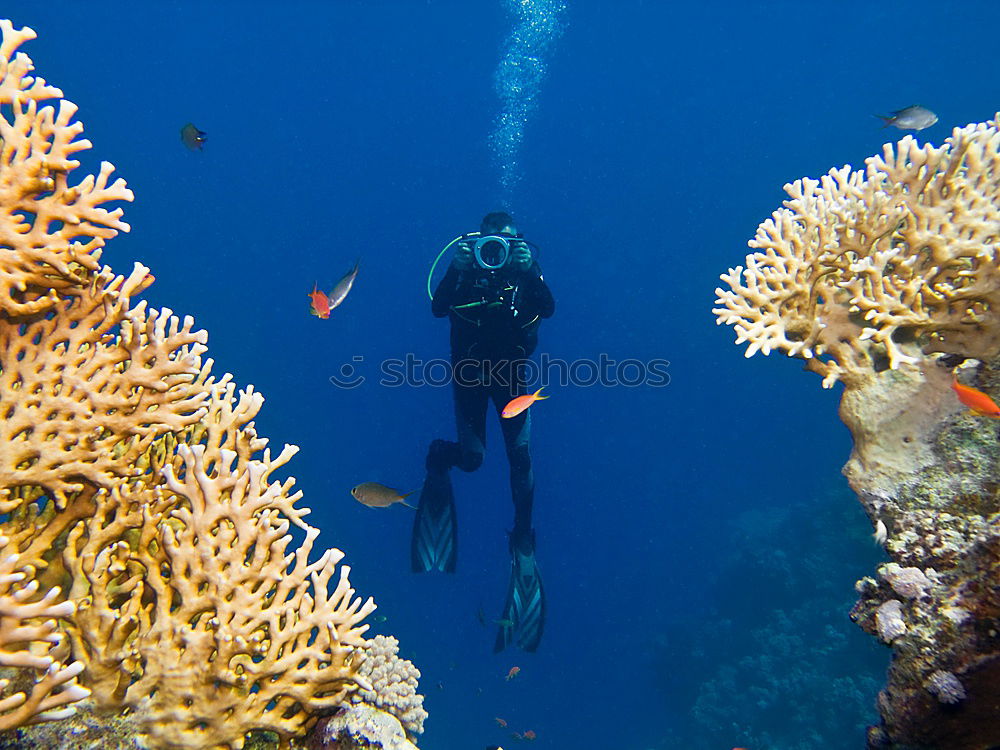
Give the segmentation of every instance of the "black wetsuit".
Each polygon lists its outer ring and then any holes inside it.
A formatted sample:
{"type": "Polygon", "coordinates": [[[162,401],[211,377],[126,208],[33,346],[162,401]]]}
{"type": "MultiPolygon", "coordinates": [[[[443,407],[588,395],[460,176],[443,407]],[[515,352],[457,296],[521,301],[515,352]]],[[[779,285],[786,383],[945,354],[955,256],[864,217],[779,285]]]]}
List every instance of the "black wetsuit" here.
{"type": "MultiPolygon", "coordinates": [[[[455,465],[467,473],[476,470],[484,459],[487,404],[492,399],[497,416],[510,400],[527,392],[522,365],[536,348],[539,322],[554,313],[554,300],[536,260],[526,270],[519,270],[511,264],[496,271],[483,271],[477,266],[462,272],[451,266],[434,293],[432,310],[435,317],[449,316],[451,321],[451,356],[454,375],[453,386],[458,442],[437,440],[432,443],[427,459],[428,470],[445,471],[455,465]]],[[[522,548],[531,544],[531,518],[534,486],[530,455],[530,409],[513,418],[500,420],[510,471],[511,490],[515,513],[511,543],[522,548]]]]}

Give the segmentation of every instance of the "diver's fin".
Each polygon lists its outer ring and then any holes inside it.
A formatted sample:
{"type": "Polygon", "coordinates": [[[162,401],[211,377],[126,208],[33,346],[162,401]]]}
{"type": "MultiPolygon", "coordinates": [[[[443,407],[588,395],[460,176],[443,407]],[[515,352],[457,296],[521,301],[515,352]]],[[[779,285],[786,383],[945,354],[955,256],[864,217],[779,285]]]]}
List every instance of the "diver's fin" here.
{"type": "Polygon", "coordinates": [[[543,585],[534,556],[534,545],[532,541],[529,552],[519,550],[512,544],[512,559],[510,583],[503,612],[498,621],[500,625],[494,647],[494,652],[500,652],[512,643],[526,651],[533,652],[538,648],[544,628],[546,606],[543,585]]]}
{"type": "Polygon", "coordinates": [[[453,494],[449,472],[429,471],[421,493],[413,527],[411,546],[411,563],[413,572],[426,572],[435,570],[450,573],[455,572],[457,553],[457,526],[453,494]]]}

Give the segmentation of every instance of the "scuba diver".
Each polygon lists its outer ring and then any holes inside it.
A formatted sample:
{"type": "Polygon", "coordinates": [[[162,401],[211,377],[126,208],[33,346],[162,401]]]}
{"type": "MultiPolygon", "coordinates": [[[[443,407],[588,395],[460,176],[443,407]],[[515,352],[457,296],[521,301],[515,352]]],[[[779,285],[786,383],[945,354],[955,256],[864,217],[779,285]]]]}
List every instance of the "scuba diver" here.
{"type": "MultiPolygon", "coordinates": [[[[415,572],[456,570],[457,528],[450,472],[453,466],[469,473],[479,468],[484,460],[487,404],[491,400],[498,416],[509,401],[528,392],[523,366],[536,347],[539,322],[554,313],[554,301],[529,242],[519,235],[512,216],[504,212],[494,212],[483,217],[480,232],[461,236],[444,248],[438,259],[453,245],[457,245],[451,264],[431,298],[433,316],[451,318],[450,340],[457,441],[436,439],[431,443],[426,460],[427,473],[414,523],[411,550],[412,567],[415,572]]],[[[515,523],[509,534],[511,577],[494,649],[499,652],[513,642],[526,651],[536,651],[542,635],[545,615],[544,591],[535,560],[535,535],[531,522],[534,488],[530,453],[530,408],[511,418],[499,419],[509,465],[515,523]]]]}

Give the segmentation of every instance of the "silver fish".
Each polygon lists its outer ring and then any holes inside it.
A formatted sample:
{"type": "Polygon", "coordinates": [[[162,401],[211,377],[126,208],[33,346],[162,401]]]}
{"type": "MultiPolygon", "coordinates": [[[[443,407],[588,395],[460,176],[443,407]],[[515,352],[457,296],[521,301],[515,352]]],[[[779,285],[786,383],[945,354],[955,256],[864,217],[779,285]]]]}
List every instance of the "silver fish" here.
{"type": "Polygon", "coordinates": [[[938,121],[937,114],[919,105],[913,105],[906,108],[892,112],[890,116],[876,115],[885,122],[883,127],[892,126],[904,130],[913,130],[918,131],[929,127],[938,121]]]}
{"type": "Polygon", "coordinates": [[[360,258],[355,264],[352,270],[340,279],[328,296],[329,302],[329,306],[331,310],[339,306],[345,299],[351,290],[359,269],[360,258]]]}

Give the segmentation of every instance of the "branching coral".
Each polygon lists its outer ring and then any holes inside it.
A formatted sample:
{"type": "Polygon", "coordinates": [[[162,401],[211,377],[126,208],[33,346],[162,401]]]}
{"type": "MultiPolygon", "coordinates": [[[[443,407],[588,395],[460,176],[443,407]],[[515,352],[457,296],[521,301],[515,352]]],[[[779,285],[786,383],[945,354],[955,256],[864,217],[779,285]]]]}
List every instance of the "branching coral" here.
{"type": "Polygon", "coordinates": [[[30,59],[17,49],[26,41],[37,36],[30,28],[15,30],[9,20],[0,20],[0,104],[12,108],[12,121],[0,116],[0,250],[0,309],[12,315],[26,315],[53,308],[59,298],[57,293],[78,286],[85,273],[96,271],[105,240],[115,236],[118,230],[128,231],[129,226],[120,220],[122,209],[106,210],[102,204],[117,200],[131,201],[133,196],[122,179],[108,185],[113,166],[103,162],[99,175],[87,177],[78,185],[69,186],[68,173],[80,165],[73,155],[92,146],[87,140],[77,139],[83,128],[81,122],[72,122],[77,106],[60,98],[63,92],[29,73],[34,69],[30,59]],[[58,101],[59,109],[41,105],[50,100],[58,101]]]}
{"type": "MultiPolygon", "coordinates": [[[[144,301],[129,311],[129,298],[144,282],[148,271],[139,264],[128,279],[105,270],[95,274],[86,286],[64,292],[51,313],[0,327],[0,410],[4,417],[0,430],[0,483],[4,487],[41,486],[64,508],[67,494],[83,490],[82,480],[103,488],[135,474],[133,464],[159,434],[182,429],[204,417],[208,392],[192,385],[199,372],[205,331],[193,332],[191,318],[180,321],[167,310],[147,312],[144,301]]],[[[22,501],[7,490],[0,494],[0,512],[9,512],[22,501]]]]}
{"type": "Polygon", "coordinates": [[[741,265],[720,276],[730,289],[717,289],[717,322],[735,326],[737,343],[750,342],[745,356],[779,350],[807,360],[807,367],[823,376],[824,388],[841,379],[850,388],[868,381],[875,370],[916,363],[920,349],[909,342],[919,342],[926,352],[951,352],[983,358],[1000,352],[1000,268],[997,251],[1000,234],[1000,114],[995,121],[956,129],[942,147],[922,146],[910,135],[868,160],[865,172],[836,168],[820,180],[802,179],[784,187],[791,198],[758,228],[745,269],[741,265]]]}
{"type": "Polygon", "coordinates": [[[238,473],[233,468],[235,454],[225,451],[208,461],[204,446],[179,445],[178,452],[184,462],[182,479],[168,466],[166,488],[149,488],[137,482],[127,491],[114,490],[99,502],[100,514],[74,528],[66,548],[67,568],[84,572],[71,593],[82,609],[70,630],[77,652],[89,654],[96,700],[107,706],[126,705],[137,710],[141,724],[168,746],[209,748],[236,744],[249,729],[270,729],[285,737],[303,733],[321,710],[339,707],[354,679],[353,647],[362,645],[363,618],[375,608],[370,599],[363,605],[347,582],[348,568],[342,565],[335,590],[327,590],[343,553],[330,549],[314,562],[307,560],[319,531],[300,522],[306,540],[287,558],[289,520],[283,509],[296,502],[300,493],[290,494],[291,481],[269,483],[268,476],[295,453],[290,447],[274,460],[252,461],[238,473]]]}
{"type": "Polygon", "coordinates": [[[211,360],[204,360],[206,333],[193,330],[193,321],[132,301],[153,279],[140,264],[126,277],[97,266],[104,240],[129,227],[100,204],[132,198],[123,181],[107,184],[112,166],[70,188],[71,156],[88,146],[70,103],[39,107],[62,93],[29,74],[33,64],[17,47],[35,34],[0,21],[0,373],[0,513],[7,546],[18,553],[16,569],[0,570],[0,608],[0,648],[0,661],[18,659],[47,670],[33,692],[0,702],[0,728],[43,717],[82,694],[72,683],[77,672],[101,712],[129,711],[152,748],[241,748],[250,730],[270,730],[285,748],[325,713],[346,705],[349,691],[372,686],[358,672],[366,617],[375,604],[356,598],[339,550],[331,549],[309,561],[319,531],[306,523],[293,480],[271,480],[297,450],[289,445],[273,458],[252,423],[264,400],[250,388],[238,394],[230,376],[213,377],[211,360]],[[55,617],[66,618],[58,656],[77,660],[72,667],[56,668],[55,655],[39,656],[30,643],[57,639],[55,617]],[[21,585],[22,567],[48,586],[64,586],[69,602],[38,595],[39,584],[21,585]],[[27,630],[9,630],[25,606],[32,620],[27,630]],[[304,539],[294,547],[292,530],[304,539]]]}
{"type": "Polygon", "coordinates": [[[0,536],[0,665],[20,672],[21,679],[15,683],[9,676],[0,680],[0,730],[38,721],[65,718],[75,712],[72,704],[89,695],[90,691],[76,684],[76,677],[85,666],[80,662],[64,663],[69,653],[55,619],[72,616],[74,609],[72,602],[61,601],[58,589],[49,590],[39,599],[37,581],[29,580],[31,570],[21,567],[17,554],[10,554],[7,537],[0,536]],[[38,678],[29,678],[30,673],[38,674],[38,678]],[[21,683],[30,682],[30,687],[21,683]]]}
{"type": "Polygon", "coordinates": [[[361,620],[375,607],[370,598],[363,606],[347,581],[348,567],[341,567],[334,591],[328,589],[343,553],[330,549],[314,562],[308,560],[318,531],[301,520],[308,510],[295,507],[301,493],[291,493],[292,481],[270,482],[269,476],[289,460],[296,450],[289,446],[273,460],[266,450],[261,459],[251,457],[265,445],[253,430],[252,419],[263,402],[257,393],[243,392],[237,401],[229,376],[218,383],[206,382],[213,394],[205,419],[179,436],[158,444],[148,453],[155,472],[96,493],[94,514],[72,528],[64,550],[64,568],[77,573],[70,594],[80,607],[69,628],[74,650],[87,665],[86,677],[98,704],[107,709],[129,706],[153,741],[172,747],[238,747],[249,729],[270,729],[285,738],[305,732],[321,710],[339,706],[355,681],[367,687],[366,679],[356,676],[354,647],[363,645],[361,620]],[[286,558],[291,523],[304,531],[305,541],[286,558]]]}

